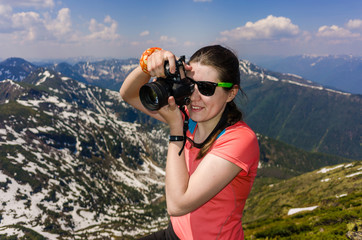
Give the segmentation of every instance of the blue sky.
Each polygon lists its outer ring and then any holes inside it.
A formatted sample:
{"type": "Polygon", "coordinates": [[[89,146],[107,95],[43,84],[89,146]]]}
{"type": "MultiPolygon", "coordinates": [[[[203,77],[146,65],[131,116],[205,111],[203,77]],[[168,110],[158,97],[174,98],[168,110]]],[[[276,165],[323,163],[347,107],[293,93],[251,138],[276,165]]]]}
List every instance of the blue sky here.
{"type": "Polygon", "coordinates": [[[145,48],[156,46],[173,51],[175,54],[188,56],[200,47],[211,44],[222,44],[235,50],[240,58],[251,59],[263,56],[285,56],[303,54],[325,55],[330,54],[345,54],[362,56],[362,1],[357,0],[191,0],[48,0],[0,0],[0,58],[17,57],[28,59],[52,58],[56,59],[82,56],[122,58],[139,57],[145,48]]]}

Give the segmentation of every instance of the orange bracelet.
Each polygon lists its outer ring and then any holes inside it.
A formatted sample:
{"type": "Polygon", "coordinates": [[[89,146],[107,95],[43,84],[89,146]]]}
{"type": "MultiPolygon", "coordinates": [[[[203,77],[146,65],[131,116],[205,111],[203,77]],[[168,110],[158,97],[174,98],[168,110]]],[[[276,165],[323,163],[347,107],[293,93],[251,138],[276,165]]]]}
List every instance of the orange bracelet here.
{"type": "Polygon", "coordinates": [[[154,48],[150,48],[145,51],[144,52],[141,57],[140,60],[140,65],[142,69],[142,71],[146,73],[147,74],[149,74],[147,67],[147,62],[148,58],[153,52],[158,51],[163,49],[156,47],[152,47],[154,48]]]}

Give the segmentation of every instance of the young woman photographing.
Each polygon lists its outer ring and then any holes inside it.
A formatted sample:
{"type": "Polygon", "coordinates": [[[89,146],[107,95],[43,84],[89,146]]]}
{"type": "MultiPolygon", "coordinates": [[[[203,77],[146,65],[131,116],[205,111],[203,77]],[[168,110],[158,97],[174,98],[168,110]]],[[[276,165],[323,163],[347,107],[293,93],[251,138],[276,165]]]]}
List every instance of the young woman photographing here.
{"type": "Polygon", "coordinates": [[[139,89],[153,77],[165,77],[164,64],[168,60],[171,73],[175,72],[175,56],[172,52],[154,48],[146,50],[141,59],[141,65],[128,75],[120,90],[121,97],[131,105],[152,117],[168,124],[170,129],[170,140],[168,148],[166,167],[166,196],[167,210],[171,217],[171,222],[168,228],[153,234],[142,239],[160,239],[205,240],[215,239],[236,240],[244,239],[242,227],[242,212],[256,175],[259,158],[259,151],[258,142],[255,134],[242,119],[242,114],[237,108],[233,100],[240,89],[240,83],[239,60],[231,50],[218,45],[202,47],[193,54],[188,63],[184,67],[186,71],[185,79],[189,81],[193,90],[188,105],[179,107],[172,96],[168,98],[168,104],[157,111],[151,111],[144,107],[140,99],[139,89]],[[189,119],[188,128],[184,139],[184,118],[189,119]]]}

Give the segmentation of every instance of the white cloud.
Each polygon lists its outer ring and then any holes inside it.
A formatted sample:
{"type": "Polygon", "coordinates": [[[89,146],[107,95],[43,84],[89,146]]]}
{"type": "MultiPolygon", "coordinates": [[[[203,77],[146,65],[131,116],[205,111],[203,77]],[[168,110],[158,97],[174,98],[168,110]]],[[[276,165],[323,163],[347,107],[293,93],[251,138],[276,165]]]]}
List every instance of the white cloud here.
{"type": "Polygon", "coordinates": [[[98,23],[95,19],[91,19],[89,26],[89,30],[91,33],[85,37],[88,40],[119,40],[120,36],[117,32],[118,23],[109,16],[106,16],[104,20],[105,24],[101,23],[98,23]]]}
{"type": "Polygon", "coordinates": [[[21,13],[17,13],[12,16],[12,23],[14,28],[18,28],[23,29],[33,26],[35,26],[42,22],[42,21],[39,14],[35,12],[19,12],[21,13]]]}
{"type": "Polygon", "coordinates": [[[45,32],[44,33],[44,28],[43,21],[38,13],[34,12],[23,12],[19,13],[14,13],[11,19],[12,21],[12,27],[14,30],[13,35],[14,39],[20,40],[21,42],[39,40],[40,36],[44,36],[45,32]]]}
{"type": "Polygon", "coordinates": [[[12,9],[11,6],[7,5],[1,5],[0,3],[0,33],[2,32],[6,32],[10,30],[11,29],[11,25],[10,27],[9,24],[11,17],[12,13],[12,9]]]}
{"type": "Polygon", "coordinates": [[[347,29],[345,29],[335,25],[329,26],[324,25],[326,26],[321,26],[318,30],[317,34],[315,34],[319,37],[327,38],[332,39],[341,39],[356,38],[360,37],[360,34],[356,33],[353,33],[347,29]]]}
{"type": "Polygon", "coordinates": [[[247,22],[244,26],[238,27],[232,30],[228,31],[221,32],[221,35],[225,37],[229,37],[232,39],[243,39],[247,40],[262,39],[272,39],[289,38],[297,36],[300,32],[299,27],[293,24],[289,18],[283,17],[276,17],[272,15],[267,16],[269,17],[256,21],[255,23],[251,22],[247,22]]]}
{"type": "Polygon", "coordinates": [[[11,6],[22,7],[26,7],[43,8],[53,8],[55,5],[53,0],[0,0],[0,4],[5,4],[11,6]]]}
{"type": "Polygon", "coordinates": [[[360,19],[353,19],[352,21],[352,19],[348,21],[346,25],[347,27],[348,28],[352,30],[362,30],[362,20],[360,19]]]}
{"type": "Polygon", "coordinates": [[[190,41],[186,41],[185,43],[184,41],[184,46],[189,47],[195,46],[196,44],[195,43],[190,41]]]}
{"type": "Polygon", "coordinates": [[[147,30],[142,32],[138,35],[142,37],[144,36],[147,36],[151,33],[147,30]]]}
{"type": "MultiPolygon", "coordinates": [[[[8,5],[3,5],[4,0],[0,0],[0,28],[0,40],[5,41],[14,46],[18,45],[27,46],[31,45],[61,47],[61,46],[74,47],[82,45],[93,44],[108,46],[109,42],[113,41],[119,45],[121,37],[117,32],[118,23],[109,16],[104,17],[103,22],[99,22],[95,19],[91,19],[88,26],[89,32],[82,32],[78,29],[74,29],[71,18],[71,12],[69,8],[63,8],[58,11],[51,10],[41,12],[36,10],[20,11],[14,12],[12,7],[16,4],[8,5]]],[[[51,5],[52,1],[29,1],[29,4],[46,6],[46,4],[51,5]]],[[[27,1],[20,1],[16,3],[23,6],[26,5],[27,1]]],[[[2,46],[0,51],[5,52],[2,46]]]]}
{"type": "Polygon", "coordinates": [[[171,36],[171,38],[167,36],[164,35],[160,37],[160,41],[166,43],[176,43],[177,42],[176,38],[172,38],[171,36]]]}
{"type": "Polygon", "coordinates": [[[60,37],[65,35],[71,31],[72,25],[69,8],[64,8],[60,10],[59,11],[56,19],[51,19],[48,21],[46,21],[46,28],[56,36],[60,37]]]}
{"type": "Polygon", "coordinates": [[[13,39],[18,40],[22,43],[29,41],[46,41],[50,40],[52,41],[56,40],[57,41],[68,42],[75,39],[69,35],[72,31],[72,26],[70,14],[70,10],[68,8],[64,8],[59,10],[56,18],[53,19],[47,12],[42,16],[38,13],[33,11],[25,12],[14,13],[8,20],[9,24],[11,28],[9,32],[11,33],[13,39]]]}
{"type": "Polygon", "coordinates": [[[0,3],[0,17],[9,17],[11,15],[12,11],[12,7],[9,5],[1,5],[0,3]]]}
{"type": "Polygon", "coordinates": [[[192,0],[195,2],[212,2],[212,0],[192,0]]]}

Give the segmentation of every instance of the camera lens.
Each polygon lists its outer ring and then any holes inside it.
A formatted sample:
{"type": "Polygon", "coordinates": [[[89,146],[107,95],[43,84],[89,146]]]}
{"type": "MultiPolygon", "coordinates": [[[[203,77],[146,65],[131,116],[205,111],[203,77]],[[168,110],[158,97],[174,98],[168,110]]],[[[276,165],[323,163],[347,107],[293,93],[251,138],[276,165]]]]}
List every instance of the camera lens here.
{"type": "Polygon", "coordinates": [[[140,90],[140,99],[143,105],[149,110],[153,111],[158,110],[162,107],[168,104],[168,98],[170,95],[170,88],[169,83],[161,79],[158,79],[157,81],[143,85],[140,90]]]}
{"type": "Polygon", "coordinates": [[[149,95],[150,101],[151,101],[156,104],[158,104],[159,103],[157,94],[156,93],[153,89],[151,89],[151,93],[149,95]]]}

